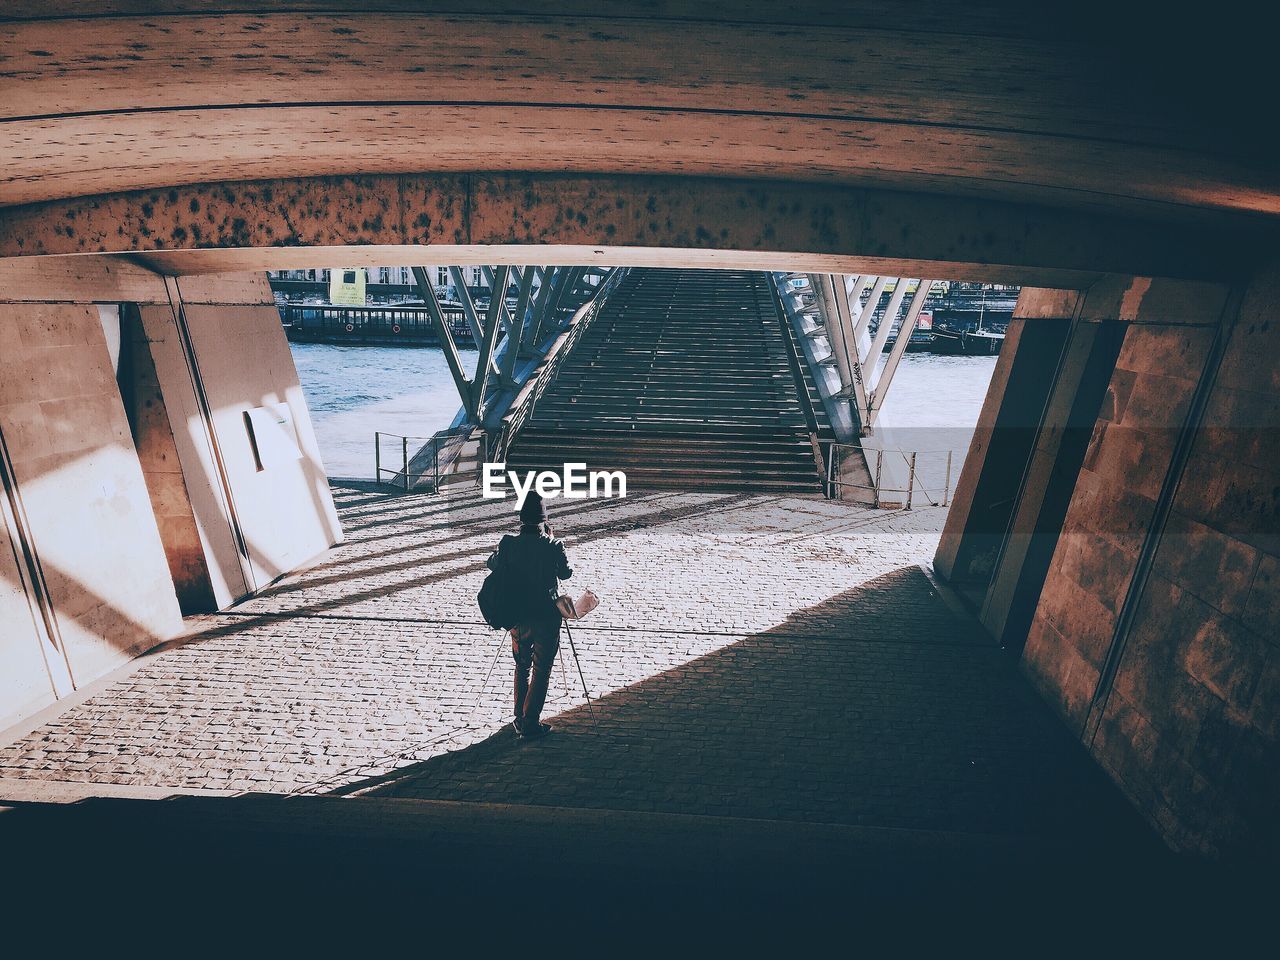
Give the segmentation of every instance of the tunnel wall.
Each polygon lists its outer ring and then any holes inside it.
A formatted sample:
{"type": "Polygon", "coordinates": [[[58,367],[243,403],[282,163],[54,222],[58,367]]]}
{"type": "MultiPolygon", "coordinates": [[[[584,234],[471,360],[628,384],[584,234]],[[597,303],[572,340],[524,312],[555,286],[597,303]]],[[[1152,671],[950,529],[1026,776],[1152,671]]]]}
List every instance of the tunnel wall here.
{"type": "MultiPolygon", "coordinates": [[[[11,491],[20,503],[23,526],[38,555],[42,584],[23,583],[24,594],[38,589],[52,611],[52,644],[60,651],[75,685],[95,679],[156,643],[179,633],[182,623],[165,555],[123,406],[99,311],[94,304],[0,303],[0,334],[5,342],[0,358],[0,428],[12,470],[11,491]]],[[[16,720],[42,677],[29,653],[20,667],[25,674],[6,678],[0,722],[16,720]]],[[[2,624],[3,644],[31,647],[30,615],[17,610],[16,622],[2,624]]],[[[53,684],[46,669],[43,682],[53,684]]]]}
{"type": "Polygon", "coordinates": [[[154,341],[158,375],[179,443],[179,455],[190,484],[202,488],[201,511],[221,575],[218,583],[219,607],[251,593],[323,552],[342,538],[311,421],[287,341],[265,274],[188,277],[171,283],[182,310],[160,308],[143,311],[149,337],[154,341]],[[274,452],[256,449],[274,441],[255,434],[250,411],[260,411],[279,426],[274,452]]]}
{"type": "Polygon", "coordinates": [[[966,548],[968,532],[977,519],[974,501],[983,475],[988,463],[991,442],[1006,405],[1007,388],[1025,324],[1018,313],[1010,323],[983,403],[973,437],[957,480],[934,562],[935,569],[940,576],[952,582],[962,582],[969,579],[968,570],[956,567],[960,552],[966,548]]]}
{"type": "Polygon", "coordinates": [[[120,385],[139,458],[166,553],[177,597],[184,614],[211,612],[217,608],[204,547],[191,504],[191,497],[182,468],[175,439],[152,357],[152,344],[147,341],[138,308],[131,304],[122,313],[122,373],[120,385]]]}
{"type": "MultiPolygon", "coordinates": [[[[1141,278],[1108,278],[1092,286],[1074,307],[1062,300],[1061,313],[1074,313],[1077,333],[1096,338],[1101,328],[1124,332],[1043,580],[1002,567],[986,598],[984,620],[991,629],[1018,591],[1040,590],[1021,660],[1025,674],[1145,816],[1174,848],[1227,856],[1278,850],[1273,812],[1277,797],[1277,589],[1280,393],[1280,325],[1272,318],[1280,291],[1280,268],[1272,265],[1245,288],[1141,278]]],[[[1090,352],[1076,335],[1056,370],[1016,350],[1009,363],[1034,363],[1056,384],[1032,455],[1023,469],[1021,503],[1036,504],[1064,456],[1054,439],[1085,382],[1078,374],[1090,352]]],[[[965,462],[974,486],[982,484],[981,461],[965,462]]],[[[1027,301],[1050,302],[1047,292],[1028,291],[1027,301]]],[[[1004,557],[1016,565],[1008,540],[1007,534],[1004,557]]]]}
{"type": "MultiPolygon", "coordinates": [[[[49,639],[45,626],[29,592],[24,565],[24,558],[9,497],[13,490],[6,476],[0,476],[0,729],[52,703],[60,693],[68,692],[71,687],[63,654],[49,639]],[[57,669],[61,683],[55,686],[52,667],[57,669]]],[[[0,426],[0,440],[4,436],[0,426]]]]}
{"type": "MultiPolygon", "coordinates": [[[[1078,314],[1083,298],[1074,294],[1066,298],[1029,298],[1033,304],[1019,305],[1023,312],[1066,324],[1065,337],[1054,373],[1042,377],[1046,386],[1038,428],[1013,500],[981,609],[983,625],[1009,650],[1022,650],[1040,594],[1111,378],[1128,324],[1087,320],[1078,314]]],[[[1022,362],[1041,360],[1028,365],[1048,368],[1047,358],[1023,357],[1022,362]]],[[[1018,478],[1016,463],[1010,475],[1018,478]]]]}
{"type": "Polygon", "coordinates": [[[61,261],[0,262],[0,433],[4,455],[0,496],[0,728],[16,722],[182,631],[180,588],[223,586],[205,606],[222,608],[309,560],[341,537],[292,357],[264,276],[212,277],[178,282],[108,257],[61,261]],[[125,317],[118,372],[109,349],[103,315],[125,317]],[[264,469],[250,437],[249,410],[271,436],[264,469]],[[245,545],[243,564],[235,548],[229,501],[245,545]],[[216,463],[198,452],[212,437],[220,455],[216,463]],[[142,332],[128,324],[135,304],[142,332]]]}
{"type": "Polygon", "coordinates": [[[1111,685],[1090,716],[1090,749],[1175,847],[1276,862],[1280,844],[1280,640],[1280,262],[1260,274],[1244,293],[1236,315],[1227,317],[1221,363],[1211,363],[1207,402],[1176,489],[1111,685]]]}

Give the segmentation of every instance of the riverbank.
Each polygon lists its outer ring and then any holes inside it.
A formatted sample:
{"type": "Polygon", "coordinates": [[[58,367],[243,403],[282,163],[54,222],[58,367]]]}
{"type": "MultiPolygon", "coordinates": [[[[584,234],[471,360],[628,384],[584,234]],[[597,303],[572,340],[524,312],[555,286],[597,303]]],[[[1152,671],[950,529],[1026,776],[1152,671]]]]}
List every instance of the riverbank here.
{"type": "MultiPolygon", "coordinates": [[[[327,473],[331,477],[373,479],[375,432],[424,437],[449,426],[461,406],[442,352],[437,348],[410,349],[294,343],[290,345],[309,407],[327,473]]],[[[878,441],[885,449],[931,452],[919,460],[924,482],[942,489],[947,451],[952,451],[953,484],[970,443],[997,357],[936,356],[917,352],[903,357],[878,424],[878,441]]],[[[459,355],[470,377],[478,354],[463,350],[459,355]]]]}

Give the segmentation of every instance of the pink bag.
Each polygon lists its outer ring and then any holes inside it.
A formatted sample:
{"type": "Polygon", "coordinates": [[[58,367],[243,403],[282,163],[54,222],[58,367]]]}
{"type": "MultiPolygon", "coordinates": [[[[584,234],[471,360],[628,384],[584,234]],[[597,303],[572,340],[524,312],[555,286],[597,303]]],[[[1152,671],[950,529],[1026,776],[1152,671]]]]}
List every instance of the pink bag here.
{"type": "Polygon", "coordinates": [[[599,600],[592,590],[587,589],[576,601],[567,594],[563,594],[558,597],[556,603],[557,608],[563,617],[567,619],[580,619],[588,614],[598,606],[599,600]]]}

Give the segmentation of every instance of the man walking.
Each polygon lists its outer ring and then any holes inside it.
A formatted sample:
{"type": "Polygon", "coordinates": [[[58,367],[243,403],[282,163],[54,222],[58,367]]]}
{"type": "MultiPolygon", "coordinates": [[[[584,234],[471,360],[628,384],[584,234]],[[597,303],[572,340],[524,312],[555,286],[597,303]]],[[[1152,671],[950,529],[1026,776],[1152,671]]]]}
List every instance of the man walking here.
{"type": "Polygon", "coordinates": [[[572,574],[563,543],[552,536],[543,499],[531,490],[520,510],[520,530],[518,535],[505,535],[486,563],[491,570],[503,569],[512,594],[511,599],[517,625],[510,630],[515,661],[514,700],[514,729],[523,740],[537,739],[553,729],[540,719],[558,646],[562,618],[556,606],[559,579],[569,579],[572,574]]]}

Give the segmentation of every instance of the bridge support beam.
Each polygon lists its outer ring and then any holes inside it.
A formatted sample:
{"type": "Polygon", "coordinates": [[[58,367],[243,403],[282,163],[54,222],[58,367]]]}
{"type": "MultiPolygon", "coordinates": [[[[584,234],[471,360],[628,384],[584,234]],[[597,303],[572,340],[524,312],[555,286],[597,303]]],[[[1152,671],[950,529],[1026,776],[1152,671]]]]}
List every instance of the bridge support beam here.
{"type": "Polygon", "coordinates": [[[503,386],[509,389],[516,386],[515,370],[522,351],[526,321],[529,310],[535,276],[537,268],[527,265],[520,269],[519,291],[516,305],[500,366],[500,375],[503,386]]]}
{"type": "Polygon", "coordinates": [[[984,426],[965,467],[936,562],[937,571],[977,594],[984,620],[1015,651],[1019,618],[1030,620],[1020,661],[1029,678],[1140,810],[1175,848],[1272,860],[1280,848],[1271,808],[1278,793],[1280,650],[1274,634],[1280,603],[1280,523],[1275,491],[1280,485],[1280,385],[1274,359],[1280,351],[1280,263],[1279,258],[1239,286],[1111,277],[1082,294],[1025,290],[983,416],[984,426]],[[1038,378],[1049,382],[1033,424],[1001,422],[1001,414],[1024,384],[1038,378]],[[1028,334],[1044,323],[1065,332],[1059,349],[1029,349],[1028,334]],[[982,522],[983,504],[1005,522],[982,522]],[[1030,435],[1013,443],[1002,431],[1030,435]]]}
{"type": "MultiPolygon", "coordinates": [[[[428,309],[436,336],[460,399],[469,420],[474,423],[480,419],[474,401],[471,381],[466,375],[453,334],[446,320],[432,285],[424,267],[414,266],[412,271],[418,286],[420,295],[428,309]]],[[[478,336],[473,342],[481,343],[478,336]]]]}
{"type": "Polygon", "coordinates": [[[494,174],[412,174],[200,184],[35,204],[0,211],[0,257],[93,253],[139,253],[156,269],[175,274],[312,267],[422,263],[422,246],[431,244],[433,262],[472,264],[557,262],[600,265],[697,266],[877,275],[926,275],[1037,286],[1082,288],[1107,273],[1218,279],[1241,277],[1274,237],[1274,229],[1250,221],[1225,226],[1180,225],[1022,204],[819,184],[670,176],[494,174]]]}

